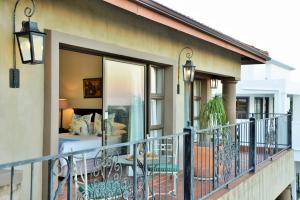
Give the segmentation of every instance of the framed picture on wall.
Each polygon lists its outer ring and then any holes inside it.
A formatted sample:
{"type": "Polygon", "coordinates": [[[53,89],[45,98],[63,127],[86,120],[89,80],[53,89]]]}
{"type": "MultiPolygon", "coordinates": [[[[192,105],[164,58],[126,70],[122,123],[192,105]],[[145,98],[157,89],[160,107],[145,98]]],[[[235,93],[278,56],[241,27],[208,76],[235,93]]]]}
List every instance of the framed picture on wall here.
{"type": "Polygon", "coordinates": [[[102,78],[85,78],[87,79],[83,79],[83,88],[84,98],[102,98],[102,91],[103,93],[102,84],[102,78]]]}

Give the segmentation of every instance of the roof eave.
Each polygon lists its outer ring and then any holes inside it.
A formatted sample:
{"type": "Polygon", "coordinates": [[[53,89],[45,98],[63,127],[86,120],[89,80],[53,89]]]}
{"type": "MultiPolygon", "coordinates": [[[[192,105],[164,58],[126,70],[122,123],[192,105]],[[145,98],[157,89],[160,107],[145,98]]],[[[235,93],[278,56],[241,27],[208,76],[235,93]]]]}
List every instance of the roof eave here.
{"type": "Polygon", "coordinates": [[[215,30],[179,13],[169,8],[151,0],[126,0],[128,1],[120,0],[103,0],[106,2],[136,14],[143,17],[170,27],[207,41],[211,43],[237,53],[241,55],[242,61],[243,64],[243,60],[247,60],[247,64],[251,64],[264,63],[270,59],[267,53],[239,41],[233,38],[215,30]],[[155,15],[147,11],[152,11],[152,12],[165,17],[166,19],[162,19],[159,17],[155,17],[155,15]],[[176,28],[181,25],[187,27],[186,31],[176,28]],[[139,9],[138,6],[145,8],[147,12],[143,12],[143,9],[139,9]],[[166,24],[167,18],[171,21],[170,24],[166,24]],[[176,24],[174,24],[176,20],[176,24]]]}

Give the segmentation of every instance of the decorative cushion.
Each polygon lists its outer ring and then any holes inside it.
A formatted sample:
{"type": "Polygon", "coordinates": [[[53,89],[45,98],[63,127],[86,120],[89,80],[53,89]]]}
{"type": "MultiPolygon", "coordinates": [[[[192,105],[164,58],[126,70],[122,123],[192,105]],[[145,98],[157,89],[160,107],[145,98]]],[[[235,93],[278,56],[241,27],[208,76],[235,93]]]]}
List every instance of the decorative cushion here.
{"type": "Polygon", "coordinates": [[[94,126],[93,134],[98,135],[98,134],[102,134],[102,125],[101,127],[102,123],[102,116],[100,114],[96,113],[95,112],[94,124],[93,128],[94,126]]]}
{"type": "Polygon", "coordinates": [[[159,164],[148,164],[148,170],[154,172],[178,172],[179,170],[179,168],[177,164],[167,163],[161,163],[159,164]]]}
{"type": "Polygon", "coordinates": [[[127,133],[126,130],[117,130],[113,131],[112,135],[121,135],[127,133]]]}
{"type": "Polygon", "coordinates": [[[127,127],[125,126],[127,125],[120,123],[114,122],[112,123],[113,129],[114,130],[121,130],[127,127]]]}
{"type": "MultiPolygon", "coordinates": [[[[130,189],[129,182],[124,180],[108,180],[106,181],[100,181],[89,183],[87,188],[88,192],[89,199],[103,199],[116,197],[121,196],[130,192],[130,189]]],[[[79,188],[79,190],[82,194],[84,191],[84,185],[81,184],[79,188]]]]}
{"type": "Polygon", "coordinates": [[[90,133],[91,120],[92,114],[80,116],[80,115],[73,114],[72,119],[72,123],[71,121],[69,132],[73,134],[89,135],[90,133]]]}

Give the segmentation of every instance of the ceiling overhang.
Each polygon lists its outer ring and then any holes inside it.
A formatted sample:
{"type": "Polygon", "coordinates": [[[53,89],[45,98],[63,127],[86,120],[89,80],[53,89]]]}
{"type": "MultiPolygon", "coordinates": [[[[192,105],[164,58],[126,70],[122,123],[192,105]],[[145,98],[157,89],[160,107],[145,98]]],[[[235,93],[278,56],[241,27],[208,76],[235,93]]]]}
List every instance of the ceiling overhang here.
{"type": "Polygon", "coordinates": [[[206,26],[181,14],[170,9],[162,5],[150,0],[103,0],[106,2],[140,16],[145,18],[151,20],[179,31],[195,37],[213,44],[231,51],[241,55],[241,64],[262,64],[270,59],[267,53],[232,38],[206,26]]]}

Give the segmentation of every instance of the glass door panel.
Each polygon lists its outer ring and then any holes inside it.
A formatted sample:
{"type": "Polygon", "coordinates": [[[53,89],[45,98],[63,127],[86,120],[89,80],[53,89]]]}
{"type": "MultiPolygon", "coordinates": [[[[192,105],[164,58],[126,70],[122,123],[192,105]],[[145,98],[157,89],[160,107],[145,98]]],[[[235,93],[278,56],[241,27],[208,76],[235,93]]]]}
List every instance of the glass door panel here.
{"type": "Polygon", "coordinates": [[[144,122],[145,100],[145,76],[145,65],[122,61],[108,58],[104,58],[103,62],[104,66],[104,95],[103,99],[104,103],[103,110],[106,114],[105,120],[106,128],[104,136],[105,144],[115,144],[138,140],[144,138],[144,122]]]}

